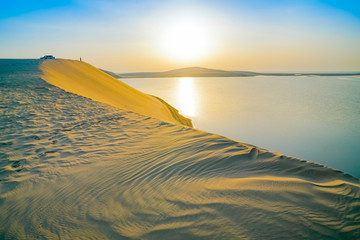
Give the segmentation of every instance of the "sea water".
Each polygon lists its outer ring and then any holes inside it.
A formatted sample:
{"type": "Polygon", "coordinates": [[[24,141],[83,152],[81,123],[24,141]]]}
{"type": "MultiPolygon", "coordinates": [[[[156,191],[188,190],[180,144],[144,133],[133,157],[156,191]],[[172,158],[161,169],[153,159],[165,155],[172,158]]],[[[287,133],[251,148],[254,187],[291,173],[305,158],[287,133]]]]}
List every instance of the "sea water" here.
{"type": "Polygon", "coordinates": [[[124,82],[139,90],[162,98],[175,107],[184,115],[191,118],[196,128],[218,134],[263,148],[339,169],[354,175],[360,178],[360,76],[328,76],[324,77],[316,76],[259,76],[257,77],[246,77],[182,78],[144,78],[120,79],[124,82]]]}
{"type": "MultiPolygon", "coordinates": [[[[42,80],[39,68],[40,60],[0,60],[0,239],[73,239],[79,236],[84,239],[349,239],[360,239],[360,200],[359,179],[318,165],[266,151],[219,136],[176,124],[166,123],[156,119],[114,107],[65,91],[42,80]]],[[[271,86],[254,85],[253,97],[249,88],[240,85],[238,89],[230,88],[209,79],[174,79],[167,81],[163,79],[164,84],[151,84],[160,88],[171,82],[177,89],[169,94],[184,114],[191,116],[199,129],[201,121],[213,121],[219,130],[228,128],[228,135],[238,132],[240,139],[246,132],[256,134],[256,128],[274,131],[269,121],[275,115],[288,121],[287,113],[273,113],[279,109],[265,110],[256,105],[270,103],[276,95],[267,101],[258,99],[273,91],[271,86]],[[258,120],[259,125],[251,122],[251,114],[268,117],[258,120]],[[232,126],[225,122],[228,118],[236,123],[232,126]],[[236,97],[229,95],[231,90],[240,96],[236,97]]],[[[287,129],[279,129],[269,137],[275,142],[282,140],[288,134],[287,129]]],[[[301,137],[294,135],[291,140],[296,141],[301,137]]],[[[315,140],[309,136],[306,142],[315,140]]]]}

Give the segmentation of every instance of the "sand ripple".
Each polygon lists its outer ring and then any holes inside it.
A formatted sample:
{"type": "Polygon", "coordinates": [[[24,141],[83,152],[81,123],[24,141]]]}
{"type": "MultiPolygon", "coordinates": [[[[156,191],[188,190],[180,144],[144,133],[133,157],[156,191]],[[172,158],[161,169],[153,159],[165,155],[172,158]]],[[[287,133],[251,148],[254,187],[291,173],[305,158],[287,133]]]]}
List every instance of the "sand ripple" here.
{"type": "Polygon", "coordinates": [[[360,184],[358,179],[342,172],[312,163],[271,152],[249,145],[187,127],[162,122],[152,118],[114,108],[64,91],[48,84],[40,79],[36,60],[0,60],[0,112],[0,239],[55,239],[60,238],[107,239],[360,239],[360,184]]]}

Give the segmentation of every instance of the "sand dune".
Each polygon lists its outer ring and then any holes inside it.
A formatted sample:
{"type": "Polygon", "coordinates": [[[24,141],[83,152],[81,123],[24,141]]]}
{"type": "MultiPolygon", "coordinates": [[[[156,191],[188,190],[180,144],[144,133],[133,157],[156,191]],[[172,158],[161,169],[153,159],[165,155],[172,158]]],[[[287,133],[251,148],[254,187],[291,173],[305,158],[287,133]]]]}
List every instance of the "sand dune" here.
{"type": "Polygon", "coordinates": [[[70,92],[101,102],[123,109],[133,111],[148,116],[154,117],[167,122],[174,123],[178,122],[188,126],[192,126],[191,120],[186,118],[179,114],[177,110],[153,97],[143,93],[119,81],[108,74],[84,62],[72,60],[58,59],[57,60],[47,61],[43,61],[40,66],[40,67],[43,72],[42,78],[49,83],[70,92]]]}
{"type": "MultiPolygon", "coordinates": [[[[178,124],[174,124],[115,107],[70,93],[47,83],[40,78],[39,60],[0,60],[0,99],[2,113],[0,117],[0,239],[210,239],[360,239],[360,183],[358,179],[340,171],[286,156],[178,124]]],[[[70,73],[76,77],[79,73],[70,73]]]]}

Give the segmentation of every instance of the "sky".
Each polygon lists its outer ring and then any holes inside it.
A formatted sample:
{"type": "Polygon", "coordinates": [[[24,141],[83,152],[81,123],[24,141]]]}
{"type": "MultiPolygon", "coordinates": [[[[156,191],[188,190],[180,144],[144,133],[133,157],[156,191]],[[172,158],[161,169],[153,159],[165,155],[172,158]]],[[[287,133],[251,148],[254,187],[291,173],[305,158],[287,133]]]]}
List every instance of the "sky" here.
{"type": "Polygon", "coordinates": [[[196,66],[229,70],[280,72],[347,72],[360,71],[360,1],[308,0],[255,0],[251,1],[239,0],[131,0],[126,1],[118,0],[13,0],[2,2],[0,13],[0,58],[38,58],[46,54],[51,54],[58,58],[77,59],[81,58],[94,66],[119,73],[143,71],[164,71],[178,68],[196,66]]]}

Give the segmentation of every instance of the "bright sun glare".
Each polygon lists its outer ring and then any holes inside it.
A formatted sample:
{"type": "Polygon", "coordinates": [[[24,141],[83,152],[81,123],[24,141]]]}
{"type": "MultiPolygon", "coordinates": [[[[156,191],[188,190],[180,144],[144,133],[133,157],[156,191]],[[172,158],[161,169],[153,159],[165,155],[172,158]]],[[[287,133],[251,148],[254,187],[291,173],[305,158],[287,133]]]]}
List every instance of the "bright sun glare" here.
{"type": "Polygon", "coordinates": [[[197,60],[202,58],[209,54],[210,50],[211,42],[211,37],[205,26],[199,22],[192,20],[179,20],[179,21],[171,23],[166,26],[162,35],[161,43],[161,47],[164,53],[167,57],[177,61],[184,62],[188,62],[197,60]]]}
{"type": "Polygon", "coordinates": [[[186,116],[191,117],[195,117],[197,113],[197,102],[195,84],[194,78],[188,77],[177,78],[178,84],[178,88],[177,86],[178,91],[177,98],[177,106],[179,106],[179,108],[180,112],[186,116]]]}

